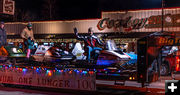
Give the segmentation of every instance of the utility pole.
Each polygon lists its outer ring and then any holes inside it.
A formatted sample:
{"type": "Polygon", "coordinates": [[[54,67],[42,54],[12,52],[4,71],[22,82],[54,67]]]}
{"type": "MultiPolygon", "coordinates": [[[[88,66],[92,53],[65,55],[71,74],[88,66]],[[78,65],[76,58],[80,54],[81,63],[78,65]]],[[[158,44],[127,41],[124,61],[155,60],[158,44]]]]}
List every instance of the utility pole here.
{"type": "MultiPolygon", "coordinates": [[[[161,4],[162,9],[162,13],[161,16],[162,14],[161,18],[162,16],[161,21],[161,26],[162,24],[161,29],[162,34],[164,31],[164,0],[162,0],[161,2],[162,6],[161,4]]],[[[158,73],[160,77],[160,68],[162,67],[160,67],[163,60],[162,55],[162,49],[161,49],[159,54],[158,57],[158,65],[157,63],[158,73]]]]}
{"type": "Polygon", "coordinates": [[[52,4],[51,0],[49,0],[49,16],[50,16],[49,18],[51,21],[52,17],[52,4]]]}
{"type": "Polygon", "coordinates": [[[162,19],[161,24],[162,22],[162,28],[161,26],[162,30],[160,31],[164,32],[164,26],[163,28],[164,24],[164,0],[162,0],[161,4],[162,2],[162,7],[161,5],[162,9],[162,19]]]}

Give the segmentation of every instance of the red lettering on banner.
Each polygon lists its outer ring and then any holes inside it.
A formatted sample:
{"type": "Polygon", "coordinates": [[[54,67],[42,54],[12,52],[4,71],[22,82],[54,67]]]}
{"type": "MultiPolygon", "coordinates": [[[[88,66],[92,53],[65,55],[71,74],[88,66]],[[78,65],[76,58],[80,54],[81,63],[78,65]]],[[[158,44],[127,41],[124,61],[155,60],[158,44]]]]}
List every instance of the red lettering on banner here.
{"type": "Polygon", "coordinates": [[[80,80],[77,80],[78,84],[78,88],[80,88],[80,80]]]}
{"type": "Polygon", "coordinates": [[[52,79],[47,79],[47,85],[50,86],[51,86],[52,82],[52,79]]]}
{"type": "Polygon", "coordinates": [[[42,85],[46,85],[46,79],[42,79],[42,85]]]}
{"type": "Polygon", "coordinates": [[[8,69],[0,69],[1,74],[0,77],[0,83],[8,83],[15,84],[28,85],[42,87],[62,88],[71,89],[91,90],[95,90],[95,87],[94,83],[90,82],[93,80],[94,82],[95,77],[94,73],[92,74],[83,74],[69,73],[62,73],[64,74],[59,76],[59,73],[56,77],[56,74],[52,74],[54,75],[50,77],[48,77],[43,73],[37,73],[32,70],[25,71],[20,69],[12,68],[8,69]],[[75,76],[72,74],[76,74],[75,76]],[[5,76],[5,75],[9,75],[9,76],[5,76]],[[62,76],[65,75],[66,77],[62,76]],[[10,76],[11,74],[13,76],[10,76]],[[13,79],[14,77],[14,81],[13,79]]]}
{"type": "Polygon", "coordinates": [[[87,89],[89,85],[87,80],[83,80],[82,83],[82,85],[83,89],[87,89]]]}
{"type": "Polygon", "coordinates": [[[46,78],[48,79],[44,78],[40,79],[41,78],[37,78],[37,85],[46,86],[60,87],[62,88],[63,87],[70,87],[70,81],[68,80],[56,80],[50,79],[46,78]]]}
{"type": "Polygon", "coordinates": [[[32,84],[32,77],[30,77],[29,80],[29,84],[32,84]]]}
{"type": "Polygon", "coordinates": [[[37,78],[37,84],[40,85],[40,80],[41,79],[37,78]]]}
{"type": "Polygon", "coordinates": [[[25,77],[19,77],[18,82],[21,84],[30,84],[28,85],[32,84],[32,78],[30,76],[29,78],[25,77]]]}
{"type": "Polygon", "coordinates": [[[90,80],[89,87],[91,89],[97,88],[96,87],[96,83],[93,79],[91,82],[90,80]]]}
{"type": "Polygon", "coordinates": [[[12,83],[13,81],[13,76],[0,76],[0,82],[12,83]]]}
{"type": "Polygon", "coordinates": [[[59,80],[59,87],[63,87],[63,80],[59,80]]]}
{"type": "Polygon", "coordinates": [[[57,87],[58,85],[58,81],[56,80],[55,79],[52,83],[54,87],[57,87]]]}
{"type": "Polygon", "coordinates": [[[81,80],[77,80],[78,85],[77,83],[79,90],[80,88],[87,89],[95,89],[96,86],[96,82],[95,81],[81,80]]]}
{"type": "Polygon", "coordinates": [[[70,81],[69,80],[65,80],[65,87],[70,87],[70,81]]]}

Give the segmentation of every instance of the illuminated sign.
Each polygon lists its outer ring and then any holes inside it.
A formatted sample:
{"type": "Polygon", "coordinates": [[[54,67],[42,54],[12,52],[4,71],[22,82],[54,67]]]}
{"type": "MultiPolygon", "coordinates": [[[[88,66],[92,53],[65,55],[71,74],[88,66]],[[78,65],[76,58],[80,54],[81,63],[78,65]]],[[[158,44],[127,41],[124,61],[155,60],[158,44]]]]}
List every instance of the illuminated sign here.
{"type": "MultiPolygon", "coordinates": [[[[99,21],[97,25],[98,30],[102,31],[103,30],[107,28],[108,29],[112,29],[117,31],[121,29],[122,27],[123,31],[129,31],[141,29],[147,29],[143,31],[147,31],[149,29],[161,28],[162,26],[162,16],[160,15],[152,15],[148,17],[143,18],[142,16],[142,18],[138,18],[131,16],[125,18],[120,15],[119,14],[120,18],[118,19],[111,19],[111,17],[107,17],[106,19],[106,17],[99,21]]],[[[164,26],[162,27],[166,28],[175,27],[180,27],[180,14],[168,14],[164,15],[164,26]]]]}
{"type": "Polygon", "coordinates": [[[11,0],[0,0],[0,12],[6,14],[14,15],[15,5],[15,1],[11,0]]]}
{"type": "Polygon", "coordinates": [[[160,37],[158,43],[159,41],[159,45],[180,45],[180,38],[170,38],[160,37]]]}
{"type": "Polygon", "coordinates": [[[99,30],[104,30],[106,28],[113,28],[117,30],[118,28],[122,27],[127,31],[131,31],[133,29],[138,29],[143,28],[146,22],[147,22],[147,18],[137,19],[132,20],[132,19],[131,15],[130,17],[128,17],[125,19],[116,19],[116,20],[108,18],[105,18],[99,21],[97,26],[99,30]]]}
{"type": "MultiPolygon", "coordinates": [[[[164,16],[164,27],[180,27],[180,14],[176,14],[172,15],[173,14],[168,14],[164,16]]],[[[148,18],[148,22],[145,27],[146,28],[160,28],[162,25],[162,19],[161,21],[162,17],[163,16],[157,15],[159,16],[151,16],[148,18]]]]}

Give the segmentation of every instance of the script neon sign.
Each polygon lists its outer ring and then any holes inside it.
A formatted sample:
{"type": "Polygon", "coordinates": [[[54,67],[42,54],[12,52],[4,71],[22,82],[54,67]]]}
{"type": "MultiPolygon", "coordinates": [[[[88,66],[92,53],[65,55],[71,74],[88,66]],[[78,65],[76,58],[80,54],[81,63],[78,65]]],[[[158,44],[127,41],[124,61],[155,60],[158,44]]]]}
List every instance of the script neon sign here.
{"type": "MultiPolygon", "coordinates": [[[[161,28],[162,26],[162,16],[160,15],[154,15],[156,16],[151,16],[148,18],[140,18],[132,19],[132,16],[130,16],[124,19],[116,19],[104,18],[98,22],[97,27],[100,31],[101,31],[107,28],[110,29],[112,28],[113,29],[117,30],[121,28],[123,28],[125,32],[126,31],[132,31],[134,29],[140,29],[144,28],[146,29],[157,28],[161,28]]],[[[164,16],[164,26],[165,28],[172,27],[180,27],[180,14],[167,14],[165,15],[164,16]]]]}
{"type": "Polygon", "coordinates": [[[115,19],[105,18],[103,19],[98,22],[97,26],[99,30],[104,30],[106,28],[110,28],[108,29],[112,28],[117,29],[121,27],[122,27],[127,31],[129,31],[133,29],[138,29],[143,28],[148,19],[147,18],[137,19],[132,20],[132,16],[129,16],[131,17],[127,17],[126,19],[119,19],[113,20],[115,19]]]}

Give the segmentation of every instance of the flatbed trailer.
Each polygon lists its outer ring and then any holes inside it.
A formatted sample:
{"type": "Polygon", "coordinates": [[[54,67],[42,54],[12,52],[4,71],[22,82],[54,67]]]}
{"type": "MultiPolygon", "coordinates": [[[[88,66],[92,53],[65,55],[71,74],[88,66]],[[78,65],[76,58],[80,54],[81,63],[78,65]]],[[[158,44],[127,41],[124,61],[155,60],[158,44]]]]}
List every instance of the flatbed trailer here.
{"type": "MultiPolygon", "coordinates": [[[[34,74],[38,76],[36,73],[38,71],[41,70],[44,72],[40,73],[44,75],[41,77],[46,77],[49,75],[47,74],[54,75],[55,78],[56,76],[56,72],[62,72],[66,71],[71,74],[69,74],[69,75],[77,73],[80,73],[78,72],[85,74],[91,74],[94,76],[84,77],[80,77],[80,74],[79,77],[77,77],[83,80],[83,78],[87,79],[88,78],[93,80],[91,81],[95,81],[96,79],[105,80],[111,80],[115,81],[115,85],[117,81],[127,82],[125,81],[134,81],[138,83],[141,83],[142,88],[143,86],[144,88],[145,84],[149,84],[153,82],[155,82],[160,78],[158,66],[157,65],[158,61],[157,59],[155,63],[154,61],[157,57],[158,56],[154,56],[152,57],[148,55],[149,50],[148,52],[150,46],[155,47],[158,45],[149,41],[154,36],[152,35],[149,36],[138,40],[138,61],[136,65],[135,64],[133,69],[127,68],[129,69],[120,69],[115,66],[114,67],[104,66],[99,66],[95,64],[92,63],[90,64],[86,62],[78,63],[66,64],[60,65],[62,64],[41,63],[37,63],[33,62],[30,60],[30,64],[27,63],[23,64],[17,64],[11,67],[5,66],[3,64],[2,68],[4,68],[15,70],[20,70],[21,72],[20,76],[22,76],[23,71],[26,71],[26,69],[31,69],[30,72],[33,77],[33,74],[34,74]],[[154,62],[154,65],[151,64],[154,62]],[[31,73],[34,72],[36,72],[35,73],[31,73]]],[[[88,88],[88,90],[95,90],[95,87],[88,88]]],[[[5,69],[1,70],[3,71],[5,69]]],[[[3,73],[5,73],[4,72],[0,72],[3,73]]]]}

